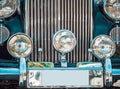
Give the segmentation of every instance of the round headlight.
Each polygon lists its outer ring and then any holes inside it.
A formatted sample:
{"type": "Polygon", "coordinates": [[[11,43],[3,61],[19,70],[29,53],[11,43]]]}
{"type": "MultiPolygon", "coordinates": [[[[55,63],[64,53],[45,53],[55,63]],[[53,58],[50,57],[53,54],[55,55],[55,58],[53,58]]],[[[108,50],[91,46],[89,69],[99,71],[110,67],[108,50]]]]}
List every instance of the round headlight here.
{"type": "Polygon", "coordinates": [[[5,18],[10,16],[13,15],[16,10],[18,5],[18,1],[16,0],[0,0],[0,18],[5,18]]]}
{"type": "Polygon", "coordinates": [[[6,41],[10,35],[10,33],[7,27],[3,26],[0,26],[0,44],[6,41]]]}
{"type": "Polygon", "coordinates": [[[67,53],[73,50],[76,45],[76,40],[75,36],[71,31],[67,30],[58,30],[60,31],[56,32],[53,38],[53,45],[56,50],[62,53],[67,53]]]}
{"type": "Polygon", "coordinates": [[[112,39],[116,42],[120,42],[120,34],[119,36],[120,32],[120,27],[116,26],[118,27],[113,27],[111,31],[110,30],[110,35],[112,39]]]}
{"type": "Polygon", "coordinates": [[[32,51],[32,42],[31,38],[27,35],[23,33],[18,33],[13,35],[9,38],[9,39],[7,43],[7,47],[8,51],[12,56],[17,58],[26,57],[29,55],[30,55],[30,54],[32,51]]]}
{"type": "Polygon", "coordinates": [[[116,46],[114,42],[109,36],[105,35],[100,35],[96,37],[93,41],[91,45],[92,51],[94,55],[95,56],[100,59],[107,58],[109,58],[114,55],[114,54],[116,50],[116,46]]]}
{"type": "Polygon", "coordinates": [[[107,15],[111,18],[115,20],[120,20],[120,0],[104,0],[104,10],[107,15]]]}

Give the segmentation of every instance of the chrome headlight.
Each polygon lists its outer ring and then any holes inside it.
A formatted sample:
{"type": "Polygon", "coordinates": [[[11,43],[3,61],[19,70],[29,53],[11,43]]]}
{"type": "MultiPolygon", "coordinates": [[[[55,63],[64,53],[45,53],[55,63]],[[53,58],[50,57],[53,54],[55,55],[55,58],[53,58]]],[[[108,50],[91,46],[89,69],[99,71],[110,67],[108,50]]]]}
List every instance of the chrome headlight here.
{"type": "Polygon", "coordinates": [[[0,18],[5,18],[10,16],[13,15],[16,10],[16,9],[18,5],[18,0],[0,0],[0,18]]]}
{"type": "Polygon", "coordinates": [[[114,41],[118,43],[120,42],[120,34],[119,36],[120,32],[120,27],[116,26],[117,27],[113,27],[110,32],[109,34],[114,41]]]}
{"type": "Polygon", "coordinates": [[[1,25],[0,28],[0,44],[6,41],[10,35],[10,33],[7,27],[1,25]]]}
{"type": "Polygon", "coordinates": [[[107,15],[111,18],[115,20],[120,20],[120,0],[104,0],[104,10],[107,15]]]}
{"type": "Polygon", "coordinates": [[[76,45],[76,40],[75,36],[71,31],[67,30],[58,30],[60,31],[56,32],[53,38],[53,45],[56,50],[62,53],[67,53],[73,50],[76,45]]]}
{"type": "Polygon", "coordinates": [[[32,42],[31,38],[27,35],[23,33],[19,33],[12,35],[9,39],[7,43],[7,47],[8,51],[12,56],[17,58],[26,57],[32,52],[32,42]]]}
{"type": "Polygon", "coordinates": [[[116,46],[114,42],[109,36],[105,35],[100,35],[96,37],[93,41],[91,45],[92,51],[94,55],[95,56],[100,59],[107,58],[109,58],[114,55],[114,54],[116,50],[116,46]]]}

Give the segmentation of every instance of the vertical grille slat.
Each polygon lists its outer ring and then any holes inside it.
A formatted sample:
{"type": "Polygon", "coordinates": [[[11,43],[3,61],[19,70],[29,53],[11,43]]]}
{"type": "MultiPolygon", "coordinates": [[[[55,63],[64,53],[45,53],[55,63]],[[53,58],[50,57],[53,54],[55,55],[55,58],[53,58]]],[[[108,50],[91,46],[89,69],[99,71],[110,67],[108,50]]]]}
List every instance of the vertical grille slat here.
{"type": "Polygon", "coordinates": [[[90,42],[92,35],[92,0],[26,0],[26,33],[30,35],[33,41],[33,51],[30,58],[32,62],[33,61],[41,61],[58,62],[59,57],[59,53],[55,51],[54,47],[53,49],[52,40],[54,33],[61,29],[68,29],[72,31],[75,35],[77,40],[77,44],[74,50],[71,52],[67,54],[67,58],[68,62],[73,63],[83,61],[88,61],[88,50],[90,42]],[[38,51],[38,48],[42,48],[43,50],[40,54],[38,51]]]}
{"type": "MultiPolygon", "coordinates": [[[[38,27],[37,34],[37,39],[38,37],[37,43],[39,43],[40,37],[41,39],[41,34],[39,34],[40,32],[40,28],[42,27],[38,24],[41,24],[41,21],[39,19],[37,23],[38,27]]],[[[38,0],[37,3],[38,9],[37,7],[38,14],[37,12],[38,20],[41,16],[40,11],[39,7],[40,9],[40,4],[41,4],[40,0],[38,0]]],[[[38,52],[38,61],[41,61],[41,57],[40,59],[39,56],[43,56],[38,52]]],[[[38,44],[38,48],[39,46],[40,48],[40,44],[38,44]]]]}
{"type": "MultiPolygon", "coordinates": [[[[79,3],[78,5],[79,1],[80,0],[77,0],[76,9],[77,7],[76,12],[77,10],[76,19],[77,19],[76,22],[77,20],[76,29],[79,29],[79,8],[78,10],[79,6],[79,3]]],[[[76,48],[74,49],[76,49],[76,53],[74,54],[77,54],[76,57],[76,61],[80,61],[77,59],[79,59],[78,52],[79,54],[79,50],[77,49],[79,49],[78,42],[77,42],[76,48]]],[[[79,40],[78,39],[79,35],[77,33],[79,33],[79,30],[76,30],[75,35],[76,33],[77,41],[79,40]]]]}
{"type": "MultiPolygon", "coordinates": [[[[33,33],[34,30],[34,26],[33,28],[34,24],[34,18],[33,20],[34,15],[33,12],[34,14],[33,2],[35,1],[31,0],[30,5],[31,6],[30,9],[30,34],[32,39],[33,39],[33,44],[35,42],[34,37],[33,37],[34,35],[34,31],[33,33]]],[[[31,57],[32,62],[33,60],[35,61],[37,60],[33,58],[35,58],[35,56],[36,55],[32,54],[31,57]]],[[[35,53],[35,50],[33,50],[33,54],[34,53],[35,53]]],[[[35,46],[33,46],[33,49],[35,49],[35,46]]]]}
{"type": "MultiPolygon", "coordinates": [[[[52,50],[50,48],[50,37],[51,39],[50,33],[51,35],[50,26],[50,0],[48,2],[48,10],[47,8],[48,12],[48,29],[49,31],[47,35],[48,35],[48,42],[47,47],[48,45],[48,50],[50,50],[50,52],[48,51],[47,50],[48,54],[48,59],[50,62],[50,53],[52,50]]],[[[52,61],[53,61],[53,60],[52,59],[52,61]]]]}
{"type": "MultiPolygon", "coordinates": [[[[43,25],[44,21],[43,17],[44,19],[43,15],[44,17],[43,11],[44,13],[43,1],[45,0],[41,0],[41,5],[40,3],[41,9],[41,18],[38,20],[41,20],[41,29],[40,30],[41,38],[39,42],[40,42],[41,46],[42,47],[39,47],[43,49],[44,47],[44,45],[43,33],[44,26],[43,25]],[[42,38],[43,40],[41,40],[42,38]]],[[[44,52],[42,52],[41,60],[43,61],[44,57],[44,54],[43,56],[44,52]]],[[[34,52],[33,54],[35,54],[34,52]]],[[[34,46],[35,46],[35,45],[34,44],[34,46]]]]}
{"type": "MultiPolygon", "coordinates": [[[[52,12],[53,8],[53,0],[51,0],[50,5],[50,24],[50,29],[53,29],[53,24],[52,26],[53,20],[53,19],[51,19],[52,18],[53,18],[53,10],[52,12]]],[[[56,58],[54,56],[54,51],[52,51],[53,49],[54,50],[51,43],[50,44],[51,46],[49,47],[53,48],[51,50],[51,59],[53,61],[55,60],[52,58],[56,58]]],[[[54,32],[53,30],[50,30],[51,34],[51,38],[54,32]]]]}
{"type": "Polygon", "coordinates": [[[84,2],[81,0],[81,3],[82,5],[81,5],[81,13],[80,14],[81,14],[81,35],[80,36],[81,36],[81,57],[82,59],[81,60],[83,61],[83,54],[84,54],[84,49],[83,46],[84,46],[83,37],[84,35],[83,34],[84,34],[84,30],[83,30],[84,29],[84,25],[83,24],[84,23],[84,7],[83,7],[84,6],[84,2]],[[81,13],[83,13],[82,15],[81,13]],[[82,8],[83,8],[83,9],[82,8]],[[83,25],[83,26],[82,26],[83,25]]]}
{"type": "MultiPolygon", "coordinates": [[[[80,8],[79,11],[79,30],[78,28],[79,35],[77,39],[78,39],[78,47],[79,45],[78,49],[81,49],[82,47],[81,42],[82,44],[82,36],[81,38],[82,32],[82,27],[81,29],[82,23],[82,13],[81,15],[82,11],[81,8],[82,10],[82,0],[79,0],[79,5],[80,3],[79,8],[80,8]]],[[[82,56],[81,58],[82,54],[82,50],[79,50],[78,54],[79,53],[79,55],[78,55],[80,60],[82,61],[82,56]]]]}
{"type": "MultiPolygon", "coordinates": [[[[34,38],[34,42],[36,46],[34,46],[34,49],[36,50],[36,54],[35,56],[34,54],[35,58],[37,58],[38,53],[37,49],[38,45],[37,42],[38,44],[37,39],[37,31],[40,30],[36,27],[38,26],[37,23],[38,22],[37,19],[37,10],[38,12],[37,7],[37,0],[34,0],[34,10],[33,13],[34,13],[33,17],[34,15],[33,19],[34,23],[33,30],[34,36],[33,34],[34,38]],[[34,30],[34,29],[38,29],[39,30],[34,30]]],[[[37,59],[35,59],[35,61],[39,60],[37,59]]]]}

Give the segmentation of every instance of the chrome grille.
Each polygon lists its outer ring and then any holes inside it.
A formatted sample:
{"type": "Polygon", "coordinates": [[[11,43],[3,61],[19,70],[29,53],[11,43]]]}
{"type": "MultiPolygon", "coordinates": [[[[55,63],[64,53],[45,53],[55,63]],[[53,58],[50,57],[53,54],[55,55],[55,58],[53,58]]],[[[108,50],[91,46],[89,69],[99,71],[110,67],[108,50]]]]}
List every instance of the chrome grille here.
{"type": "Polygon", "coordinates": [[[31,55],[31,61],[41,61],[58,62],[59,57],[59,53],[54,50],[52,43],[52,38],[56,31],[62,29],[68,29],[72,31],[75,35],[77,39],[77,44],[74,50],[71,52],[67,54],[67,58],[68,62],[73,63],[81,61],[87,61],[88,59],[88,50],[90,41],[92,37],[92,0],[26,0],[26,23],[26,33],[30,35],[32,37],[34,45],[33,52],[31,55]],[[42,52],[40,53],[38,52],[38,48],[42,48],[42,52]]]}

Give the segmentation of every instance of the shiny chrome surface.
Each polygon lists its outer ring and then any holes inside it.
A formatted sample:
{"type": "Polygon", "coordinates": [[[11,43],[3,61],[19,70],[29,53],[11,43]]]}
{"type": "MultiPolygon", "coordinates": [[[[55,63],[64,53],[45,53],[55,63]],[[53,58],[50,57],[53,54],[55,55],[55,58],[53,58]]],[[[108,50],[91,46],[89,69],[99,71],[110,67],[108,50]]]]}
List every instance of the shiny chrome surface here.
{"type": "Polygon", "coordinates": [[[116,49],[116,45],[114,41],[113,42],[112,38],[109,37],[111,36],[105,35],[98,35],[100,36],[95,37],[91,44],[91,47],[93,55],[99,59],[104,59],[112,57],[115,53],[116,49]]]}
{"type": "Polygon", "coordinates": [[[110,32],[109,34],[114,41],[115,41],[118,45],[120,41],[120,34],[119,36],[120,32],[120,27],[118,26],[114,27],[113,27],[110,32]]]}
{"type": "Polygon", "coordinates": [[[99,64],[100,65],[96,67],[95,65],[98,64],[98,63],[93,63],[91,67],[91,63],[87,63],[87,64],[84,68],[83,66],[78,68],[30,68],[26,71],[28,72],[27,77],[28,81],[27,79],[27,87],[30,88],[72,88],[87,87],[85,88],[90,87],[99,87],[97,88],[103,87],[103,68],[100,66],[103,65],[99,63],[99,64]],[[87,66],[88,68],[85,67],[87,66]]]}
{"type": "Polygon", "coordinates": [[[27,73],[26,72],[27,68],[26,67],[26,59],[24,58],[20,58],[20,63],[19,76],[19,86],[24,86],[24,84],[26,80],[27,73]]]}
{"type": "Polygon", "coordinates": [[[99,62],[78,62],[76,65],[77,67],[82,68],[86,68],[86,69],[91,67],[95,67],[98,68],[96,67],[102,68],[102,64],[99,62]]]}
{"type": "Polygon", "coordinates": [[[0,44],[1,44],[6,41],[9,37],[10,36],[10,32],[8,28],[2,25],[0,27],[0,44]]]}
{"type": "Polygon", "coordinates": [[[30,55],[32,51],[33,47],[33,44],[31,38],[27,35],[23,33],[17,33],[13,35],[12,35],[7,42],[7,49],[10,54],[14,57],[17,58],[26,57],[30,55]]]}
{"type": "Polygon", "coordinates": [[[0,0],[0,18],[5,18],[10,16],[13,15],[16,10],[17,9],[19,0],[0,0]]]}
{"type": "Polygon", "coordinates": [[[108,57],[105,61],[105,74],[104,72],[105,76],[104,74],[105,78],[105,86],[109,87],[112,86],[112,68],[111,59],[109,58],[108,57]]]}
{"type": "Polygon", "coordinates": [[[28,62],[28,68],[53,68],[54,66],[55,65],[51,62],[28,62]]]}
{"type": "Polygon", "coordinates": [[[66,58],[66,54],[60,54],[59,62],[60,62],[61,67],[68,67],[67,59],[66,58]]]}
{"type": "Polygon", "coordinates": [[[120,0],[103,0],[104,4],[104,9],[107,15],[111,18],[116,20],[120,20],[120,0]]]}
{"type": "Polygon", "coordinates": [[[92,0],[26,0],[26,33],[30,35],[32,38],[34,44],[33,49],[33,51],[30,59],[33,61],[41,61],[58,62],[59,55],[54,49],[52,43],[53,36],[57,30],[58,31],[60,29],[69,29],[74,33],[77,40],[77,43],[75,49],[71,52],[67,54],[67,58],[68,62],[72,62],[87,61],[88,59],[88,52],[89,44],[92,38],[92,21],[92,0]],[[39,54],[38,49],[38,48],[42,48],[42,50],[43,50],[41,54],[39,54]],[[39,55],[41,56],[40,60],[38,59],[39,55]]]}
{"type": "Polygon", "coordinates": [[[76,37],[75,36],[71,31],[67,30],[60,30],[56,32],[53,37],[53,45],[55,49],[59,52],[64,54],[70,52],[75,48],[76,44],[76,37]]]}

